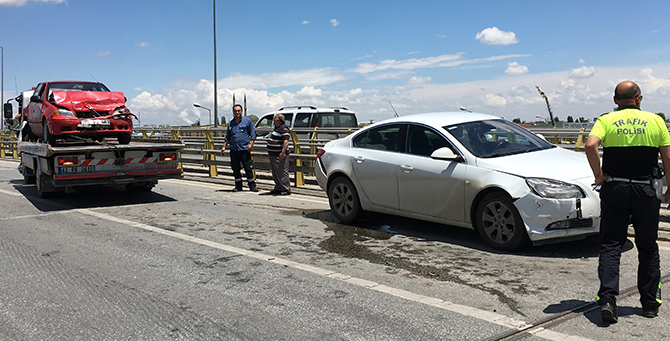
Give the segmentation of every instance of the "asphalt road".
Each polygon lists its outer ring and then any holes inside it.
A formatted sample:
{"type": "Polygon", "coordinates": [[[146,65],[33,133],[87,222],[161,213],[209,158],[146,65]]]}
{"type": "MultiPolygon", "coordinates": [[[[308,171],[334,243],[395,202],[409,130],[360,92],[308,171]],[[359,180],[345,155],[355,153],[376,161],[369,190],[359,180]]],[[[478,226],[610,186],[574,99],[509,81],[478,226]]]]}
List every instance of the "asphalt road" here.
{"type": "MultiPolygon", "coordinates": [[[[295,194],[282,198],[251,192],[232,193],[230,185],[181,180],[161,181],[152,193],[128,193],[121,187],[88,188],[50,200],[38,198],[35,186],[24,184],[14,162],[0,160],[0,258],[0,340],[217,340],[488,340],[583,306],[588,309],[526,336],[523,340],[661,340],[670,338],[670,314],[665,306],[656,319],[644,319],[636,294],[620,298],[620,323],[607,326],[601,323],[598,310],[588,310],[597,289],[597,239],[533,247],[514,254],[499,253],[486,247],[474,231],[390,216],[370,214],[357,226],[338,224],[329,212],[326,198],[295,194]]],[[[622,289],[634,288],[637,256],[632,240],[622,258],[622,289]]],[[[662,269],[668,269],[670,245],[661,243],[662,269]]]]}

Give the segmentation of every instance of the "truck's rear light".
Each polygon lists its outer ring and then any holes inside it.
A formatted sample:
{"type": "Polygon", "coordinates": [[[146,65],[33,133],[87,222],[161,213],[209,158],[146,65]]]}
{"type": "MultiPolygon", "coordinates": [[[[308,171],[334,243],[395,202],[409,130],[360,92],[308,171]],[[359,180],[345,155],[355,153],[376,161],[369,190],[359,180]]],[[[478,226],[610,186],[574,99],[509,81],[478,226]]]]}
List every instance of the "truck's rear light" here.
{"type": "Polygon", "coordinates": [[[161,153],[159,156],[159,160],[162,161],[172,161],[177,159],[177,154],[175,153],[165,154],[161,153]]]}
{"type": "Polygon", "coordinates": [[[77,165],[78,163],[78,157],[76,156],[69,156],[65,157],[58,157],[58,165],[60,166],[77,165]]]}

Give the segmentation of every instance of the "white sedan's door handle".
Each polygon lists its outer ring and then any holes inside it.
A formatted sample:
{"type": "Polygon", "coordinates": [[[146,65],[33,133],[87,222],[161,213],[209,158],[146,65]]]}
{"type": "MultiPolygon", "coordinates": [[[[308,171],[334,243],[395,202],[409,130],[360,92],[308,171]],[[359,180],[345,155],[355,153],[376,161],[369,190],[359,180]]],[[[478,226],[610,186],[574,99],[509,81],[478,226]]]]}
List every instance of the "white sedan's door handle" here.
{"type": "Polygon", "coordinates": [[[406,173],[409,173],[413,171],[413,167],[412,167],[408,165],[404,165],[399,167],[406,173]]]}
{"type": "Polygon", "coordinates": [[[356,156],[358,157],[354,157],[354,158],[357,163],[361,163],[365,161],[365,158],[361,156],[356,156]]]}

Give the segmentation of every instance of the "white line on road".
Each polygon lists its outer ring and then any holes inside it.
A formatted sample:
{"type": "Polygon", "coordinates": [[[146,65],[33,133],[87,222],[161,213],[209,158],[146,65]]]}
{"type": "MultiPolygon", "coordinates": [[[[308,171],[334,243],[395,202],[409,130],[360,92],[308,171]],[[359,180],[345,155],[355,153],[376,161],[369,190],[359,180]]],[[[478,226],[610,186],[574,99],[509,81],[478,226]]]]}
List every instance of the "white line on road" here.
{"type": "MultiPolygon", "coordinates": [[[[526,322],[511,318],[504,315],[446,301],[441,299],[418,294],[405,290],[395,288],[364,279],[354,277],[306,264],[295,262],[290,260],[211,241],[163,229],[145,224],[116,217],[89,209],[73,209],[78,212],[99,218],[157,233],[194,243],[268,262],[275,263],[345,282],[351,284],[423,304],[461,314],[513,329],[519,329],[529,326],[526,322]]],[[[569,335],[547,330],[543,330],[533,334],[549,340],[590,340],[569,335]]]]}
{"type": "MultiPolygon", "coordinates": [[[[195,186],[204,188],[223,187],[223,186],[232,187],[232,186],[210,183],[200,183],[196,181],[189,180],[175,179],[166,179],[160,181],[175,184],[184,185],[184,181],[189,181],[188,186],[195,186]]],[[[328,203],[328,199],[296,194],[293,194],[289,196],[283,196],[279,197],[283,200],[286,199],[317,203],[328,203]]],[[[257,195],[259,194],[247,191],[237,192],[236,195],[257,195]]]]}
{"type": "Polygon", "coordinates": [[[20,197],[24,197],[24,195],[15,191],[9,191],[0,189],[0,193],[2,193],[8,195],[20,197]]]}

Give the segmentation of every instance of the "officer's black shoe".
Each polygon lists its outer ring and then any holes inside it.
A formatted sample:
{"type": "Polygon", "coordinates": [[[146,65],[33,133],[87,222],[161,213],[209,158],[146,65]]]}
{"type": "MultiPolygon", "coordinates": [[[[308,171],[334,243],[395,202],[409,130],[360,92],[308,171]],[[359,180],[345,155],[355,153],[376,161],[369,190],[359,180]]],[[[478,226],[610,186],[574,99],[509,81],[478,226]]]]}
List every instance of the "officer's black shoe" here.
{"type": "Polygon", "coordinates": [[[643,309],[642,316],[643,316],[647,318],[653,318],[657,316],[658,314],[659,307],[658,306],[652,307],[644,307],[643,305],[643,309]]]}
{"type": "Polygon", "coordinates": [[[236,192],[238,192],[243,190],[242,185],[237,186],[237,184],[234,189],[231,191],[236,192]]]}
{"type": "Polygon", "coordinates": [[[608,323],[612,324],[618,322],[618,318],[616,305],[611,303],[605,303],[605,304],[601,306],[601,315],[602,321],[608,323]]]}
{"type": "Polygon", "coordinates": [[[255,185],[250,185],[249,191],[250,190],[252,192],[257,192],[259,191],[255,185]]]}

